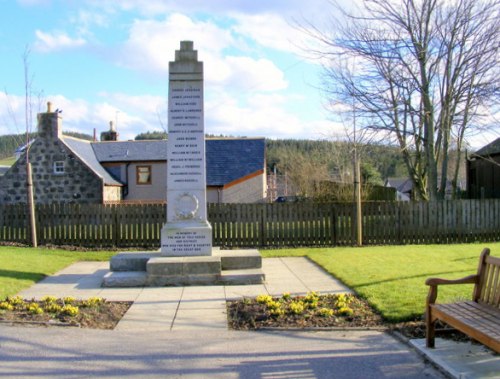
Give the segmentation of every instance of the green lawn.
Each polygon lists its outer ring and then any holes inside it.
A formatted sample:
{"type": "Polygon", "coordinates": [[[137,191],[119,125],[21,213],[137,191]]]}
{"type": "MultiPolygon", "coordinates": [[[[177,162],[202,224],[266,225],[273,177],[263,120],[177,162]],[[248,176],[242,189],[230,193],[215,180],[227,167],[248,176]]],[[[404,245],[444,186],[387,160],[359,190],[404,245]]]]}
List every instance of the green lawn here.
{"type": "Polygon", "coordinates": [[[13,295],[22,290],[29,287],[34,283],[77,261],[106,261],[117,252],[78,252],[37,248],[39,249],[0,246],[0,301],[9,295],[13,295]]]}
{"type": "MultiPolygon", "coordinates": [[[[423,315],[428,288],[424,283],[426,278],[431,277],[457,278],[476,273],[479,255],[484,247],[490,247],[493,255],[500,256],[500,243],[484,243],[480,244],[436,245],[381,246],[356,248],[348,247],[342,248],[292,249],[266,250],[262,251],[264,257],[291,256],[306,256],[317,263],[364,298],[389,321],[395,322],[419,318],[423,315]]],[[[473,285],[440,287],[438,302],[449,302],[460,299],[470,299],[473,285]]]]}

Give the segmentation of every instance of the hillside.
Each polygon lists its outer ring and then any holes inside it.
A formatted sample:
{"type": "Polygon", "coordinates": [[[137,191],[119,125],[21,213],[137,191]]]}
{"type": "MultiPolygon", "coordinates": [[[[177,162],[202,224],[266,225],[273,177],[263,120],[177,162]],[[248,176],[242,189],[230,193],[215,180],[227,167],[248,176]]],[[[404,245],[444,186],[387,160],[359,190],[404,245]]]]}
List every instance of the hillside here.
{"type": "MultiPolygon", "coordinates": [[[[13,163],[13,157],[17,148],[22,146],[26,144],[26,134],[11,134],[9,135],[0,135],[0,165],[9,165],[13,163]],[[5,162],[4,159],[8,159],[5,162]]],[[[63,134],[77,138],[93,141],[93,137],[87,134],[75,132],[63,132],[63,134]]],[[[31,133],[29,137],[31,139],[36,138],[36,133],[31,133]]]]}

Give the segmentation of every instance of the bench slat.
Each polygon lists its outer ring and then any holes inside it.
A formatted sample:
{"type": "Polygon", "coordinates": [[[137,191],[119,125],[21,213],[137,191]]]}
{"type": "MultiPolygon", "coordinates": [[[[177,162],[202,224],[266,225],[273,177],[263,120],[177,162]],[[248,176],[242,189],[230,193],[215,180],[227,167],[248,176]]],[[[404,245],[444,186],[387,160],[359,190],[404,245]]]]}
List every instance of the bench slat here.
{"type": "Polygon", "coordinates": [[[434,307],[436,309],[447,314],[457,320],[472,327],[497,334],[500,334],[500,316],[490,313],[487,307],[474,307],[473,304],[463,303],[455,303],[453,304],[441,304],[434,307]]]}
{"type": "Polygon", "coordinates": [[[453,327],[462,331],[471,337],[488,346],[497,352],[500,352],[500,313],[490,307],[472,302],[462,302],[464,303],[442,304],[432,304],[433,319],[439,319],[453,327]]]}
{"type": "Polygon", "coordinates": [[[491,257],[489,248],[484,248],[480,256],[472,300],[447,304],[436,304],[437,292],[438,285],[455,284],[461,280],[452,281],[441,279],[428,279],[426,282],[430,287],[426,305],[426,321],[427,347],[434,347],[435,331],[435,321],[440,320],[461,331],[500,354],[500,257],[491,257]]]}

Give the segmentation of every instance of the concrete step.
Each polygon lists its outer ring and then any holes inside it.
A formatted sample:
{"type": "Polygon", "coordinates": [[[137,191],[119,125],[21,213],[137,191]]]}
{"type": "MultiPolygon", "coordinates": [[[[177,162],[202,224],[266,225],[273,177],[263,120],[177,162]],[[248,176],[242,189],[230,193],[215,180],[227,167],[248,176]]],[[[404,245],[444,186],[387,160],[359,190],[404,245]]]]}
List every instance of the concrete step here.
{"type": "Polygon", "coordinates": [[[103,281],[103,287],[143,287],[147,285],[147,276],[146,272],[142,271],[117,271],[113,272],[109,272],[104,276],[103,281]]]}
{"type": "Polygon", "coordinates": [[[218,275],[221,271],[221,261],[220,257],[210,256],[189,256],[185,257],[158,257],[152,258],[147,262],[146,269],[148,275],[163,276],[178,276],[201,275],[218,275]]]}
{"type": "Polygon", "coordinates": [[[148,274],[147,279],[147,286],[155,287],[172,286],[198,286],[217,285],[219,282],[220,274],[209,274],[187,275],[154,275],[148,274]]]}
{"type": "Polygon", "coordinates": [[[258,284],[262,284],[265,280],[265,276],[264,272],[260,269],[244,269],[240,270],[223,270],[220,276],[219,284],[228,285],[241,285],[258,284]]]}
{"type": "Polygon", "coordinates": [[[160,252],[153,252],[122,252],[115,255],[111,258],[110,263],[110,271],[146,271],[146,265],[149,259],[160,256],[160,252]]]}
{"type": "Polygon", "coordinates": [[[222,270],[234,270],[243,269],[262,268],[262,258],[258,250],[254,249],[228,250],[224,250],[214,249],[213,254],[215,256],[219,256],[221,260],[221,264],[222,270]]]}

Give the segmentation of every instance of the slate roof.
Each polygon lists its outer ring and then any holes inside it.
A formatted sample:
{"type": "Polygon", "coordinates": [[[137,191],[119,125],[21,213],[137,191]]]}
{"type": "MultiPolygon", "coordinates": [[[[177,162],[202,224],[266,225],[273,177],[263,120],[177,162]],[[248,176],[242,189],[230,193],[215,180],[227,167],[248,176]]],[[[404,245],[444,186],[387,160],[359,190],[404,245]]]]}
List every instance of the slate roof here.
{"type": "Polygon", "coordinates": [[[207,185],[218,186],[224,185],[264,169],[265,165],[265,139],[261,138],[246,138],[242,139],[206,139],[207,185]]]}
{"type": "Polygon", "coordinates": [[[474,155],[485,156],[491,155],[500,154],[500,138],[497,138],[496,140],[488,144],[480,149],[476,152],[475,151],[474,155]]]}
{"type": "Polygon", "coordinates": [[[103,179],[105,185],[111,185],[122,186],[123,184],[114,179],[103,167],[97,159],[93,149],[91,142],[70,137],[64,136],[62,139],[67,146],[91,169],[99,176],[103,179]]]}
{"type": "MultiPolygon", "coordinates": [[[[265,138],[225,138],[223,139],[206,139],[207,186],[221,186],[264,169],[265,165],[265,138]]],[[[167,140],[142,140],[140,141],[123,141],[93,142],[92,146],[98,161],[102,163],[107,162],[129,162],[152,161],[167,161],[167,140]]]]}
{"type": "Polygon", "coordinates": [[[101,162],[120,162],[143,161],[167,161],[167,140],[140,140],[138,141],[119,141],[93,142],[92,146],[98,161],[101,162]]]}
{"type": "Polygon", "coordinates": [[[396,188],[398,192],[405,193],[409,193],[411,192],[413,188],[413,184],[410,178],[388,178],[386,181],[386,187],[389,187],[396,188]]]}

